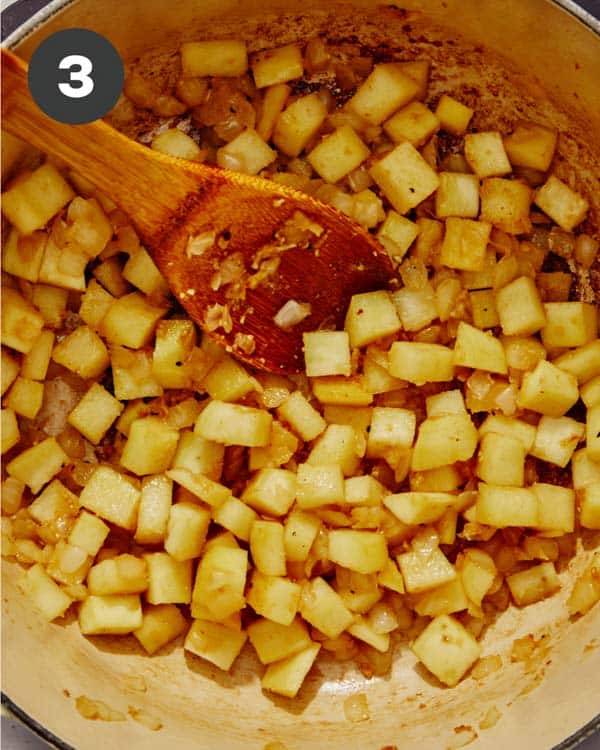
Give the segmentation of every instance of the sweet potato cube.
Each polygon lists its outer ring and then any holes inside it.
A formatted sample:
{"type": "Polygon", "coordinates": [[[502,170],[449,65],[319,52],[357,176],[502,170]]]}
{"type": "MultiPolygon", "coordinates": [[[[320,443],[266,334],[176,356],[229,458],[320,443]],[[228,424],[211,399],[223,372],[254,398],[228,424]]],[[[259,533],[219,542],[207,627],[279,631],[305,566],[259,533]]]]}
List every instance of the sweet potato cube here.
{"type": "Polygon", "coordinates": [[[422,471],[439,467],[470,459],[474,454],[477,446],[478,438],[477,431],[470,418],[467,414],[455,414],[429,418],[420,424],[416,443],[413,450],[411,467],[413,471],[422,471]]]}
{"type": "Polygon", "coordinates": [[[249,540],[250,551],[255,568],[266,575],[277,576],[286,576],[286,563],[284,545],[284,528],[282,524],[274,521],[255,520],[251,528],[249,540]]]}
{"type": "MultiPolygon", "coordinates": [[[[583,438],[585,431],[585,426],[575,420],[568,417],[557,417],[543,416],[538,424],[534,443],[529,453],[539,459],[559,466],[563,468],[568,464],[578,444],[583,438]]],[[[588,441],[588,452],[590,446],[588,441]]]]}
{"type": "MultiPolygon", "coordinates": [[[[152,149],[168,155],[193,161],[203,161],[205,154],[193,138],[176,128],[171,128],[164,131],[153,138],[151,145],[152,149]]],[[[128,280],[136,286],[138,286],[132,279],[125,275],[128,280]]],[[[131,255],[130,260],[136,257],[131,255]]]]}
{"type": "Polygon", "coordinates": [[[378,125],[389,117],[393,112],[407,104],[416,97],[419,91],[419,85],[395,63],[377,64],[370,74],[347,104],[348,109],[361,117],[372,125],[378,125]]]}
{"type": "Polygon", "coordinates": [[[103,595],[140,593],[148,589],[148,582],[147,565],[145,560],[129,554],[121,554],[101,561],[90,568],[87,579],[88,590],[91,595],[103,595]]]}
{"type": "Polygon", "coordinates": [[[573,532],[575,520],[575,494],[572,489],[543,483],[534,483],[531,488],[538,499],[538,528],[543,530],[558,531],[565,533],[573,532]]]}
{"type": "Polygon", "coordinates": [[[579,518],[581,526],[592,529],[600,529],[600,482],[596,482],[590,484],[583,489],[580,508],[580,514],[579,518]]]}
{"type": "Polygon", "coordinates": [[[105,388],[98,383],[94,383],[67,418],[68,423],[74,427],[87,439],[94,444],[98,444],[102,439],[112,424],[122,412],[124,408],[123,404],[112,396],[105,388]]]}
{"type": "Polygon", "coordinates": [[[3,346],[1,352],[0,376],[1,378],[1,395],[3,396],[14,381],[19,373],[20,369],[20,365],[16,358],[11,355],[3,346]]]}
{"type": "Polygon", "coordinates": [[[458,621],[448,615],[440,615],[430,623],[414,642],[411,648],[419,660],[442,682],[451,687],[457,684],[464,675],[480,656],[481,648],[471,633],[464,628],[458,621]]]}
{"type": "Polygon", "coordinates": [[[516,437],[489,432],[483,436],[481,441],[477,467],[477,476],[486,483],[495,485],[524,486],[524,473],[526,452],[522,442],[516,437]]]}
{"type": "Polygon", "coordinates": [[[192,602],[206,607],[215,619],[223,620],[234,613],[239,611],[245,606],[244,592],[248,559],[248,551],[237,548],[213,547],[205,552],[198,566],[192,596],[192,602]]]}
{"type": "Polygon", "coordinates": [[[277,119],[284,108],[290,94],[291,87],[284,83],[272,85],[266,88],[263,98],[262,107],[257,123],[256,129],[261,138],[266,142],[270,141],[274,130],[277,119]]]}
{"type": "Polygon", "coordinates": [[[212,440],[219,443],[252,447],[266,446],[269,442],[272,421],[272,417],[268,412],[249,407],[217,401],[211,401],[201,413],[196,423],[195,432],[208,440],[212,440]]]}
{"type": "Polygon", "coordinates": [[[264,169],[277,158],[277,154],[261,137],[254,129],[248,128],[218,150],[216,156],[218,165],[224,168],[228,168],[248,174],[255,175],[264,169]]]}
{"type": "Polygon", "coordinates": [[[292,562],[304,562],[308,557],[311,547],[317,536],[321,525],[321,521],[316,515],[295,509],[287,516],[284,526],[284,546],[286,559],[292,562]]]}
{"type": "Polygon", "coordinates": [[[340,464],[324,465],[312,465],[308,463],[298,465],[296,480],[296,501],[299,508],[308,509],[333,504],[344,503],[344,478],[340,464]]]}
{"type": "Polygon", "coordinates": [[[600,404],[600,376],[597,376],[587,381],[583,386],[580,387],[580,397],[581,399],[588,409],[600,404]]]}
{"type": "Polygon", "coordinates": [[[4,271],[18,277],[34,283],[38,281],[40,269],[42,262],[48,234],[40,230],[29,235],[20,235],[18,231],[13,228],[8,236],[2,251],[2,263],[4,271]]]}
{"type": "Polygon", "coordinates": [[[430,60],[416,60],[412,61],[400,62],[396,64],[400,70],[414,80],[418,84],[419,88],[418,92],[415,98],[419,100],[424,100],[427,94],[429,79],[429,74],[431,65],[430,60]]]}
{"type": "Polygon", "coordinates": [[[242,495],[241,499],[252,508],[261,513],[273,516],[282,516],[286,514],[292,505],[296,496],[297,486],[296,477],[293,472],[284,469],[272,468],[266,468],[256,473],[246,486],[242,495]]]}
{"type": "Polygon", "coordinates": [[[101,322],[114,300],[113,296],[107,291],[93,278],[88,284],[85,292],[82,297],[81,304],[79,310],[79,317],[92,329],[97,331],[101,322]]]}
{"type": "Polygon", "coordinates": [[[419,227],[416,223],[397,213],[396,211],[390,210],[387,214],[385,220],[380,226],[376,237],[386,250],[394,262],[400,262],[416,238],[419,233],[419,227]]]}
{"type": "Polygon", "coordinates": [[[277,411],[279,418],[288,423],[294,431],[298,433],[303,440],[309,441],[314,439],[325,430],[327,425],[323,418],[300,391],[293,391],[278,408],[277,411]]]}
{"type": "Polygon", "coordinates": [[[163,388],[154,377],[152,367],[152,357],[150,352],[146,350],[130,350],[125,347],[113,346],[110,352],[110,356],[114,390],[115,397],[119,400],[129,400],[161,396],[163,392],[163,388]]]}
{"type": "Polygon", "coordinates": [[[399,145],[370,168],[369,173],[381,189],[394,208],[401,214],[405,214],[432,194],[439,187],[439,179],[436,173],[427,163],[416,149],[408,141],[399,145]]]}
{"type": "Polygon", "coordinates": [[[406,492],[388,495],[384,499],[384,504],[403,524],[413,525],[433,523],[441,518],[447,510],[456,504],[456,496],[445,492],[429,491],[423,492],[406,492]]]}
{"type": "Polygon", "coordinates": [[[406,590],[410,593],[420,593],[440,586],[456,578],[457,572],[440,549],[436,547],[429,552],[413,551],[398,555],[397,562],[403,577],[406,590]]]}
{"type": "Polygon", "coordinates": [[[481,178],[502,176],[511,172],[512,168],[504,147],[501,135],[497,130],[488,132],[468,133],[465,137],[465,157],[469,165],[475,174],[481,178]]]}
{"type": "Polygon", "coordinates": [[[298,44],[289,44],[284,46],[270,49],[262,50],[254,55],[251,65],[253,76],[257,89],[287,82],[303,76],[304,68],[301,50],[298,44]]]}
{"type": "Polygon", "coordinates": [[[104,543],[110,530],[109,526],[96,516],[83,510],[77,518],[71,529],[68,539],[69,544],[80,548],[86,551],[91,557],[95,557],[104,543]]]}
{"type": "Polygon", "coordinates": [[[575,376],[579,383],[585,383],[596,376],[600,375],[600,340],[596,340],[561,355],[552,362],[561,369],[575,376]]]}
{"type": "Polygon", "coordinates": [[[323,404],[341,405],[349,407],[363,407],[369,405],[373,400],[373,394],[365,389],[364,383],[360,377],[351,378],[331,376],[314,379],[311,384],[314,396],[323,404]]]}
{"type": "Polygon", "coordinates": [[[439,121],[435,114],[419,101],[414,101],[401,109],[383,124],[383,128],[390,138],[396,143],[407,141],[417,148],[423,145],[440,127],[439,121]]]}
{"type": "Polygon", "coordinates": [[[229,531],[238,538],[246,542],[250,540],[251,530],[256,519],[257,515],[255,511],[245,503],[232,496],[227,499],[219,506],[214,508],[212,514],[213,520],[225,529],[229,531]]]}
{"type": "MultiPolygon", "coordinates": [[[[401,327],[395,307],[389,294],[384,290],[353,295],[346,315],[345,328],[349,335],[351,348],[361,347],[379,339],[397,333],[401,327]]],[[[343,373],[321,373],[324,374],[349,374],[347,371],[343,373]]]]}
{"type": "Polygon", "coordinates": [[[36,340],[33,346],[30,350],[23,358],[20,373],[22,377],[34,380],[43,381],[46,377],[47,372],[51,357],[55,339],[54,333],[50,330],[44,329],[36,340]]]}
{"type": "Polygon", "coordinates": [[[134,349],[138,349],[149,343],[153,335],[158,321],[168,312],[165,308],[152,305],[147,300],[140,292],[135,292],[122,296],[113,303],[102,320],[100,328],[102,334],[110,344],[125,346],[134,349]]]}
{"type": "Polygon", "coordinates": [[[600,405],[596,405],[588,409],[586,421],[586,437],[587,451],[590,458],[595,461],[600,462],[600,405]]]}
{"type": "Polygon", "coordinates": [[[179,438],[179,432],[171,428],[162,417],[150,416],[133,421],[131,425],[127,441],[122,453],[120,463],[128,470],[139,475],[158,474],[169,468],[176,451],[179,438]]]}
{"type": "Polygon", "coordinates": [[[199,557],[203,549],[211,517],[210,511],[193,503],[185,502],[179,502],[171,506],[164,545],[166,551],[177,561],[182,561],[199,557]]]}
{"type": "Polygon", "coordinates": [[[589,208],[589,202],[581,195],[555,176],[551,175],[546,182],[537,190],[534,200],[535,204],[560,226],[564,231],[570,231],[584,220],[589,208]]]}
{"type": "Polygon", "coordinates": [[[406,409],[391,407],[374,407],[372,414],[372,419],[367,444],[367,456],[371,458],[383,457],[391,449],[399,449],[406,451],[411,447],[414,439],[416,427],[416,416],[414,412],[406,409]]]}
{"type": "Polygon", "coordinates": [[[482,329],[487,329],[499,326],[500,322],[496,306],[494,293],[492,289],[482,289],[469,292],[469,298],[475,327],[482,329]]]}
{"type": "Polygon", "coordinates": [[[251,392],[260,390],[260,386],[257,380],[249,374],[243,366],[227,355],[212,368],[203,380],[203,386],[213,399],[227,402],[238,401],[251,392]]]}
{"type": "Polygon", "coordinates": [[[8,409],[21,416],[34,420],[42,405],[44,394],[44,387],[43,383],[23,377],[19,376],[14,382],[4,400],[4,404],[8,409]]]}
{"type": "Polygon", "coordinates": [[[368,574],[380,571],[386,567],[388,559],[386,538],[378,532],[344,529],[334,529],[329,532],[328,538],[329,548],[328,555],[330,560],[336,564],[363,574],[368,574]]]}
{"type": "Polygon", "coordinates": [[[314,466],[325,466],[338,464],[341,468],[344,475],[349,476],[355,473],[364,454],[364,442],[353,427],[348,425],[334,425],[327,425],[326,431],[317,439],[307,459],[307,463],[314,466]]]}

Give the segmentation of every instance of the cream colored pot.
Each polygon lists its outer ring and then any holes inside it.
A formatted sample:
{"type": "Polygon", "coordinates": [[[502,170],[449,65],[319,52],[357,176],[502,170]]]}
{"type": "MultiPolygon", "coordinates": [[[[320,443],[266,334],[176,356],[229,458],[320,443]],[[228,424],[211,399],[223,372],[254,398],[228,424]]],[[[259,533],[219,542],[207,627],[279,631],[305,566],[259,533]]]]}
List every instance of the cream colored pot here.
{"type": "MultiPolygon", "coordinates": [[[[398,649],[391,676],[368,680],[347,664],[326,663],[313,671],[296,701],[270,697],[259,690],[259,666],[248,649],[229,675],[184,654],[179,642],[149,659],[128,639],[82,638],[74,621],[65,626],[42,623],[15,588],[16,565],[3,565],[3,689],[14,705],[67,744],[82,750],[103,747],[133,750],[174,747],[184,750],[260,750],[272,742],[281,742],[287,750],[381,750],[387,748],[438,750],[473,739],[470,749],[548,750],[595,720],[600,704],[600,605],[576,622],[570,621],[564,605],[573,581],[600,540],[591,534],[562,573],[563,589],[557,596],[522,610],[509,608],[488,631],[483,641],[484,655],[500,654],[504,667],[477,682],[470,676],[453,689],[442,689],[424,674],[407,647],[398,649]],[[110,723],[85,720],[76,712],[74,699],[82,694],[127,714],[129,706],[143,709],[161,721],[164,728],[154,732],[132,720],[110,723]],[[509,659],[514,638],[529,634],[549,636],[527,665],[509,659]],[[356,693],[366,694],[371,719],[350,723],[344,715],[344,700],[356,693]],[[481,720],[496,714],[501,716],[493,728],[480,728],[481,720]]],[[[571,165],[577,165],[577,181],[592,198],[591,229],[600,225],[600,192],[597,187],[600,158],[600,26],[570,3],[561,6],[545,0],[406,0],[407,13],[366,0],[355,0],[349,5],[312,0],[79,0],[53,3],[7,42],[26,58],[47,35],[61,28],[81,26],[94,29],[112,40],[126,61],[142,56],[148,65],[169,71],[181,40],[243,35],[254,48],[291,41],[319,32],[334,38],[355,36],[370,46],[386,42],[406,53],[405,59],[430,56],[435,63],[433,91],[443,88],[476,97],[480,127],[501,127],[523,116],[553,121],[561,131],[561,153],[571,165]]],[[[593,289],[581,287],[580,294],[591,297],[593,289]]]]}

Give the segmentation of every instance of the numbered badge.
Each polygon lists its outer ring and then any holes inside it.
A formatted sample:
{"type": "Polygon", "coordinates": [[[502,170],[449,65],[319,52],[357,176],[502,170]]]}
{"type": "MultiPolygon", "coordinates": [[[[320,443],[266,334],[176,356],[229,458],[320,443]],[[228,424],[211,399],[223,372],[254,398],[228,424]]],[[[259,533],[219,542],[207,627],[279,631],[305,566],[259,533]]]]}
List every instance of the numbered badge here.
{"type": "Polygon", "coordinates": [[[82,124],[102,118],[114,107],[122,91],[124,83],[124,67],[118,52],[106,38],[90,30],[75,28],[57,32],[46,39],[35,51],[30,61],[28,78],[30,91],[37,105],[49,116],[58,121],[69,124],[82,124]]]}

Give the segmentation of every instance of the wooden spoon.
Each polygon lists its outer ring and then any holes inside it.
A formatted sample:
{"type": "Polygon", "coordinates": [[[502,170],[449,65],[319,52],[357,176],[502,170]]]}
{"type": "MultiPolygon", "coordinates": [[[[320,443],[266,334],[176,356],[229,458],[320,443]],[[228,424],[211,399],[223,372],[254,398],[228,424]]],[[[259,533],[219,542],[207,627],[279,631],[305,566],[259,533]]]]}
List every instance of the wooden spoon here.
{"type": "Polygon", "coordinates": [[[297,191],[263,179],[162,155],[127,138],[101,121],[80,125],[65,125],[46,116],[33,101],[28,88],[26,63],[3,49],[2,54],[2,105],[3,127],[48,154],[58,157],[112,198],[131,218],[143,243],[189,316],[242,360],[268,372],[293,373],[303,369],[302,332],[341,324],[351,295],[384,286],[393,272],[389,258],[373,237],[339,211],[297,191]],[[276,325],[273,317],[288,300],[311,304],[311,316],[286,330],[276,325]],[[229,300],[235,285],[219,283],[219,270],[223,261],[235,253],[245,267],[242,293],[229,300]],[[278,267],[253,289],[246,281],[251,275],[268,270],[276,261],[264,266],[265,258],[275,255],[279,261],[278,267]],[[313,224],[312,230],[293,231],[299,212],[313,224]],[[212,331],[216,321],[225,324],[212,331]],[[297,234],[290,242],[284,237],[297,234]],[[214,245],[205,238],[214,237],[214,245]]]}

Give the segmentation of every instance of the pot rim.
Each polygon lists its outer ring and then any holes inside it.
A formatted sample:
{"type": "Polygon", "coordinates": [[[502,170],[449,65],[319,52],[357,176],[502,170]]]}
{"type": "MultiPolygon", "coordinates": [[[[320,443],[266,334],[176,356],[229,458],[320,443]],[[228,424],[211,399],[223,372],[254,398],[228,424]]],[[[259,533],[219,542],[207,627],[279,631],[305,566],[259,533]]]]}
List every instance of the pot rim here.
{"type": "MultiPolygon", "coordinates": [[[[2,12],[2,46],[12,48],[65,7],[78,0],[42,0],[42,6],[31,15],[29,0],[18,0],[2,12]]],[[[35,720],[32,716],[14,702],[3,690],[1,696],[2,707],[10,715],[26,726],[50,747],[60,750],[77,750],[69,744],[35,720]]],[[[593,737],[600,738],[600,712],[596,717],[558,744],[551,750],[574,750],[587,740],[593,737]]],[[[563,9],[576,18],[600,37],[600,19],[573,0],[546,0],[563,9]]]]}

